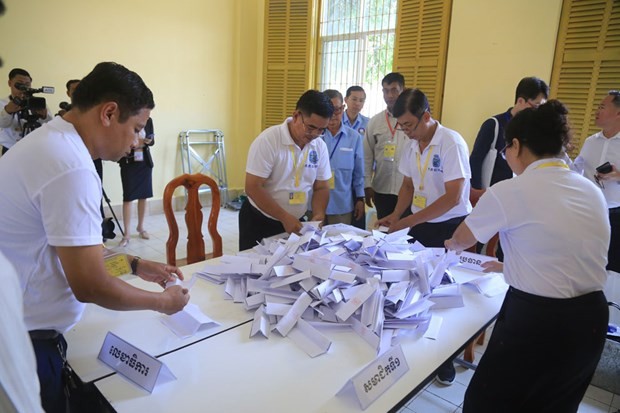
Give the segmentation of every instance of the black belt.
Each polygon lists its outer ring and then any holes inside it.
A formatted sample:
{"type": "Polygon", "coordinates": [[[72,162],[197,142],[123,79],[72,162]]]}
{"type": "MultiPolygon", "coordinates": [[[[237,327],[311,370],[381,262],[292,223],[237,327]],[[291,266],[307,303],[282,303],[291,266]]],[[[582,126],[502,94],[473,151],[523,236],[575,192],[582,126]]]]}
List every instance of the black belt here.
{"type": "Polygon", "coordinates": [[[29,331],[29,333],[31,340],[53,340],[57,338],[60,334],[58,331],[54,330],[32,330],[34,331],[29,331]]]}

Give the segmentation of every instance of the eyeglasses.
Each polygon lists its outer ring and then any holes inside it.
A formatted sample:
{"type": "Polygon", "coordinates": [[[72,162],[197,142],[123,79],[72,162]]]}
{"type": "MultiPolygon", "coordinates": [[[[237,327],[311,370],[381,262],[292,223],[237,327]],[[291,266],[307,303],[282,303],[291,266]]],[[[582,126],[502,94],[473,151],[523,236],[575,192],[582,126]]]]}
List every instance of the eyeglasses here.
{"type": "Polygon", "coordinates": [[[417,123],[416,123],[414,127],[411,127],[411,125],[402,124],[398,122],[397,121],[396,127],[395,129],[410,133],[415,131],[419,125],[422,119],[422,116],[420,116],[417,123]]]}
{"type": "Polygon", "coordinates": [[[336,115],[337,115],[343,112],[346,107],[345,105],[341,105],[343,106],[335,107],[334,106],[334,110],[333,114],[336,115]]]}
{"type": "Polygon", "coordinates": [[[309,136],[321,137],[324,135],[326,128],[319,128],[315,126],[311,125],[307,125],[305,122],[305,117],[304,119],[303,113],[300,112],[301,120],[302,118],[302,123],[306,131],[306,134],[311,135],[309,136]]]}
{"type": "Polygon", "coordinates": [[[500,154],[503,160],[506,160],[506,149],[510,146],[506,145],[500,152],[500,154]]]}

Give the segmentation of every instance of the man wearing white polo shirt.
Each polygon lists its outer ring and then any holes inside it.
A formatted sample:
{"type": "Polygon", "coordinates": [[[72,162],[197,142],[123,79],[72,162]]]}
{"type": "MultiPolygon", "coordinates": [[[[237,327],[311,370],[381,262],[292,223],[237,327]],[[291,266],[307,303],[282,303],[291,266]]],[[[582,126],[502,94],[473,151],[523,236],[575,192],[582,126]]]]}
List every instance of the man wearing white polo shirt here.
{"type": "Polygon", "coordinates": [[[300,219],[307,210],[308,193],[312,190],[311,206],[313,213],[312,220],[323,221],[329,197],[329,180],[331,176],[328,151],[324,141],[317,138],[323,135],[334,110],[331,100],[324,94],[315,90],[309,90],[302,95],[298,101],[292,117],[286,119],[282,124],[273,126],[262,132],[251,145],[247,159],[245,190],[248,196],[240,211],[239,218],[239,251],[245,250],[253,247],[264,238],[283,233],[299,233],[302,226],[300,219]]]}
{"type": "MultiPolygon", "coordinates": [[[[610,90],[597,109],[595,122],[602,130],[586,139],[579,155],[575,160],[573,168],[583,173],[584,177],[596,183],[602,191],[606,201],[609,212],[609,218],[611,229],[611,238],[608,253],[608,279],[605,291],[607,298],[615,302],[620,302],[620,90],[610,90]],[[607,168],[599,168],[607,162],[610,164],[607,168]]],[[[616,312],[610,312],[610,318],[615,323],[620,323],[620,318],[616,312]]]]}
{"type": "MultiPolygon", "coordinates": [[[[405,89],[394,104],[393,114],[397,118],[399,126],[412,141],[402,156],[398,170],[404,175],[395,210],[376,224],[390,226],[390,233],[410,226],[409,235],[427,247],[443,247],[445,240],[450,238],[458,226],[472,210],[469,200],[469,184],[471,176],[467,144],[459,133],[443,126],[431,116],[429,103],[423,92],[418,89],[405,89]],[[412,215],[400,218],[407,208],[411,209],[412,215]]],[[[439,368],[437,378],[440,383],[448,385],[454,381],[455,371],[451,359],[439,368]]]]}

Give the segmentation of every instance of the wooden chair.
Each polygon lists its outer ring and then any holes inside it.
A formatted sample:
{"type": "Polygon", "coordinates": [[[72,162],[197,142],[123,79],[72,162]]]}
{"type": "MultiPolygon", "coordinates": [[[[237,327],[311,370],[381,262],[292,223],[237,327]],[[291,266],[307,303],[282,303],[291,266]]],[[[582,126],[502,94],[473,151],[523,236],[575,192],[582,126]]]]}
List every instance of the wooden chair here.
{"type": "MultiPolygon", "coordinates": [[[[470,342],[465,349],[463,359],[469,363],[473,363],[475,357],[474,354],[474,345],[476,344],[480,345],[484,344],[485,336],[484,330],[478,337],[470,342]]],[[[486,255],[495,257],[497,245],[499,238],[499,234],[495,234],[488,242],[486,245],[486,255]]],[[[470,201],[473,207],[475,206],[482,195],[484,194],[485,190],[470,188],[470,201]]],[[[475,245],[468,249],[469,252],[476,252],[476,247],[475,245]]]]}
{"type": "Polygon", "coordinates": [[[220,194],[219,189],[215,181],[209,177],[201,174],[184,174],[174,179],[167,184],[164,191],[163,200],[164,213],[168,224],[170,234],[166,244],[167,264],[180,266],[197,262],[210,258],[222,256],[222,239],[217,230],[217,224],[220,208],[220,194]],[[179,236],[179,232],[172,204],[172,199],[175,189],[180,186],[184,186],[187,191],[187,201],[185,219],[188,231],[187,259],[176,259],[176,248],[179,236]],[[202,229],[203,215],[198,190],[203,183],[211,188],[212,205],[207,226],[213,245],[213,252],[206,255],[202,229]]]}

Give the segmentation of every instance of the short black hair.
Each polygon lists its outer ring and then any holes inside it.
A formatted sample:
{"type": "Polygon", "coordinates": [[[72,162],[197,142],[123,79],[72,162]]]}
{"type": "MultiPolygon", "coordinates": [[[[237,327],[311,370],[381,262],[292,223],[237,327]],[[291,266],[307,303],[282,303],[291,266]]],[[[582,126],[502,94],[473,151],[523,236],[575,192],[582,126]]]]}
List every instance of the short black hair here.
{"type": "Polygon", "coordinates": [[[535,155],[540,157],[547,156],[557,156],[570,141],[570,128],[567,117],[568,111],[565,105],[558,100],[552,99],[541,105],[537,108],[526,108],[515,115],[506,126],[505,135],[506,146],[511,146],[513,139],[517,139],[521,145],[526,147],[535,155]]]}
{"type": "Polygon", "coordinates": [[[525,100],[531,100],[536,99],[537,96],[542,93],[547,100],[549,93],[549,87],[544,81],[537,77],[526,77],[521,79],[517,86],[515,93],[515,104],[519,98],[523,98],[525,100]]]}
{"type": "Polygon", "coordinates": [[[11,70],[8,75],[9,80],[10,80],[20,75],[22,76],[26,76],[30,78],[32,81],[32,78],[30,74],[25,70],[20,68],[15,68],[11,70]]]}
{"type": "Polygon", "coordinates": [[[323,93],[327,95],[330,99],[338,98],[342,104],[343,101],[343,97],[341,93],[337,90],[333,89],[328,89],[323,92],[323,93]]]}
{"type": "Polygon", "coordinates": [[[396,82],[403,88],[405,87],[405,79],[403,75],[397,72],[393,72],[388,74],[382,79],[382,84],[388,84],[388,85],[393,83],[396,82]]]}
{"type": "Polygon", "coordinates": [[[308,117],[314,114],[324,118],[331,118],[334,111],[333,105],[330,99],[326,94],[316,90],[311,89],[302,94],[296,105],[296,110],[298,110],[308,117]]]}
{"type": "Polygon", "coordinates": [[[421,118],[423,114],[427,111],[430,113],[430,106],[427,98],[423,92],[419,89],[413,89],[407,88],[400,94],[395,103],[392,112],[395,117],[399,117],[405,114],[407,111],[419,119],[421,118]]]}
{"type": "Polygon", "coordinates": [[[67,92],[69,91],[72,84],[74,83],[78,83],[81,81],[78,79],[72,79],[68,81],[67,80],[66,87],[67,92]]]}
{"type": "Polygon", "coordinates": [[[362,92],[365,94],[366,94],[365,90],[360,86],[354,85],[356,86],[351,86],[347,89],[345,98],[350,96],[352,92],[362,92]]]}
{"type": "Polygon", "coordinates": [[[616,107],[620,108],[620,91],[618,90],[610,90],[608,93],[608,95],[612,96],[612,102],[616,107]]]}
{"type": "Polygon", "coordinates": [[[152,93],[138,74],[115,62],[103,62],[96,65],[90,73],[80,81],[74,92],[72,99],[72,105],[83,112],[101,103],[112,101],[118,104],[120,114],[119,121],[124,122],[131,116],[135,116],[141,109],[153,109],[155,105],[152,93]]]}

